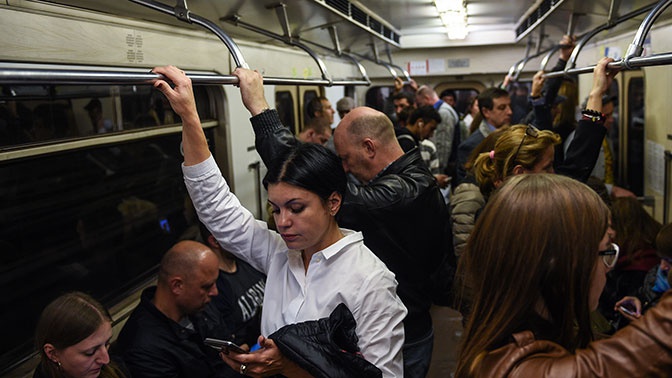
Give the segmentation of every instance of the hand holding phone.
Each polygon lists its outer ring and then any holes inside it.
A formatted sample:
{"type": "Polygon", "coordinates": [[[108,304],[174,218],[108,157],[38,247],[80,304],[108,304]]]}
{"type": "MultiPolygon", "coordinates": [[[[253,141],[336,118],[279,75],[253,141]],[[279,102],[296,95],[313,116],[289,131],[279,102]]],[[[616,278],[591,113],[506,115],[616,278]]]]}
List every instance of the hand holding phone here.
{"type": "Polygon", "coordinates": [[[619,308],[619,310],[628,315],[635,317],[637,316],[636,310],[634,307],[623,305],[622,304],[619,308]]]}
{"type": "Polygon", "coordinates": [[[223,349],[227,349],[236,353],[245,354],[249,352],[244,349],[231,341],[210,338],[206,338],[204,341],[205,344],[210,346],[218,350],[222,351],[223,349]]]}

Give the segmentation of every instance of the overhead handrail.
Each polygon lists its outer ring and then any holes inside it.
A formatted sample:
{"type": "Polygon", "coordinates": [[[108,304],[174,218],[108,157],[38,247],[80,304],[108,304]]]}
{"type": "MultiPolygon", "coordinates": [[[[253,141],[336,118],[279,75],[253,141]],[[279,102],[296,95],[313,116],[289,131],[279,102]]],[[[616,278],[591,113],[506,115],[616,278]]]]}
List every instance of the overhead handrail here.
{"type": "Polygon", "coordinates": [[[629,61],[632,58],[641,56],[643,49],[643,45],[654,22],[658,17],[672,2],[672,0],[660,0],[640,25],[632,43],[627,50],[624,61],[626,67],[630,68],[629,61]]]}
{"type": "MultiPolygon", "coordinates": [[[[625,70],[652,66],[667,65],[672,64],[672,52],[668,53],[664,53],[641,57],[633,57],[628,60],[628,64],[626,67],[625,59],[621,59],[608,64],[608,67],[614,69],[619,68],[625,70]]],[[[543,75],[546,78],[564,77],[566,75],[575,75],[589,73],[593,72],[596,65],[592,65],[580,68],[575,68],[565,71],[560,71],[550,72],[543,75]]]]}
{"type": "Polygon", "coordinates": [[[528,38],[526,45],[525,53],[525,57],[521,59],[512,65],[509,70],[507,75],[515,81],[514,77],[517,78],[518,74],[516,73],[520,70],[518,70],[518,66],[523,63],[528,56],[531,48],[532,42],[531,38],[528,38]]]}
{"type": "Polygon", "coordinates": [[[396,65],[392,63],[392,58],[389,44],[386,44],[386,53],[389,61],[391,65],[399,70],[405,76],[407,81],[409,82],[412,80],[410,76],[410,73],[404,68],[400,66],[396,65]]]}
{"type": "Polygon", "coordinates": [[[243,56],[238,46],[224,31],[211,21],[197,15],[192,14],[187,8],[186,4],[186,0],[177,0],[177,7],[171,7],[162,3],[152,0],[128,0],[130,1],[167,14],[173,15],[180,20],[190,23],[194,23],[204,27],[212,32],[222,40],[228,49],[237,67],[242,68],[249,68],[249,66],[245,61],[243,56]]]}
{"type": "MultiPolygon", "coordinates": [[[[88,84],[93,85],[128,85],[151,84],[158,79],[166,79],[162,75],[151,73],[99,70],[101,71],[62,68],[57,69],[7,68],[0,67],[0,84],[25,84],[46,83],[80,85],[88,84]]],[[[369,85],[365,82],[356,80],[347,80],[333,81],[310,79],[304,79],[269,77],[263,77],[263,84],[285,85],[369,85]]],[[[238,85],[238,77],[230,75],[197,74],[187,72],[187,76],[191,79],[193,84],[204,85],[238,85]]]]}
{"type": "MultiPolygon", "coordinates": [[[[568,71],[572,69],[576,66],[576,61],[580,52],[587,42],[600,32],[608,30],[625,21],[650,11],[650,10],[654,8],[655,4],[650,4],[620,17],[610,22],[608,22],[596,28],[582,36],[575,46],[565,67],[565,71],[568,71]]],[[[637,55],[641,55],[641,51],[640,53],[637,55]]]]}
{"type": "Polygon", "coordinates": [[[279,20],[284,32],[284,35],[280,35],[258,27],[249,23],[242,21],[240,16],[235,14],[230,16],[221,18],[221,21],[229,22],[235,25],[243,28],[282,42],[286,44],[300,48],[310,55],[316,63],[321,72],[321,76],[323,80],[327,80],[331,83],[332,79],[327,70],[326,66],[320,57],[310,48],[293,37],[292,36],[288,23],[288,19],[286,11],[286,6],[284,3],[280,3],[275,6],[279,20]]]}
{"type": "MultiPolygon", "coordinates": [[[[614,24],[604,25],[587,34],[582,40],[583,43],[598,32],[614,26],[615,24],[643,13],[647,7],[650,11],[646,18],[642,21],[633,41],[626,54],[625,58],[607,64],[609,68],[618,68],[626,70],[651,66],[666,65],[672,63],[672,53],[663,53],[642,57],[643,44],[654,22],[657,18],[672,2],[672,0],[661,0],[657,4],[646,6],[630,13],[616,20],[614,24]]],[[[567,68],[563,71],[558,71],[545,74],[545,78],[560,77],[571,74],[580,74],[594,72],[595,65],[591,65],[583,68],[567,68]]],[[[577,46],[571,55],[575,61],[578,52],[577,46]]],[[[568,63],[573,62],[572,57],[568,63]]]]}

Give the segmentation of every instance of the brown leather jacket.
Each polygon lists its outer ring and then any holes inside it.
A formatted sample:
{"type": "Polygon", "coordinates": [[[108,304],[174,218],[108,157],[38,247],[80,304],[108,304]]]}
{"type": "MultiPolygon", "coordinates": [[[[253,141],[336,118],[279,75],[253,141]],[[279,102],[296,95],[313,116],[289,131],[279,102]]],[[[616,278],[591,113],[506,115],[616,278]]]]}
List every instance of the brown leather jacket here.
{"type": "Polygon", "coordinates": [[[549,341],[535,340],[531,331],[525,331],[512,335],[515,341],[503,347],[487,353],[475,370],[473,377],[617,377],[672,377],[672,290],[669,290],[662,298],[656,307],[651,308],[643,317],[624,328],[608,339],[593,342],[585,349],[578,350],[573,354],[557,344],[549,341]]]}

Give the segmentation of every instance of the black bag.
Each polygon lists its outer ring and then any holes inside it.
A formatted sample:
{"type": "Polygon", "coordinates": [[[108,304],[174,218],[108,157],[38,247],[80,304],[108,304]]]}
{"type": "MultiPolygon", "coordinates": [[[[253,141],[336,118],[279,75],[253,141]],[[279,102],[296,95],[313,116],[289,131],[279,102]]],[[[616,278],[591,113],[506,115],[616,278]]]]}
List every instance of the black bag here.
{"type": "Polygon", "coordinates": [[[268,337],[273,340],[284,355],[317,378],[350,378],[354,377],[371,378],[377,378],[382,377],[382,372],[376,366],[365,360],[361,354],[357,345],[358,338],[355,332],[356,324],[354,317],[345,304],[340,303],[328,318],[287,325],[281,328],[268,337]]]}

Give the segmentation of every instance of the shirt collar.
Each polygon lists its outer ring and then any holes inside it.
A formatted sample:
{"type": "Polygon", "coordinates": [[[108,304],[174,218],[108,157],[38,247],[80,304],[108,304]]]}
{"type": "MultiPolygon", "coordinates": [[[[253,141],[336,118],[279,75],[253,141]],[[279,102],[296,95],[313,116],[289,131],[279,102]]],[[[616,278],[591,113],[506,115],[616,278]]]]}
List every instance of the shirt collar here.
{"type": "Polygon", "coordinates": [[[352,230],[341,228],[340,230],[345,236],[339,240],[335,243],[324,249],[320,251],[327,260],[336,255],[342,250],[349,245],[359,242],[363,240],[363,234],[352,230]]]}

